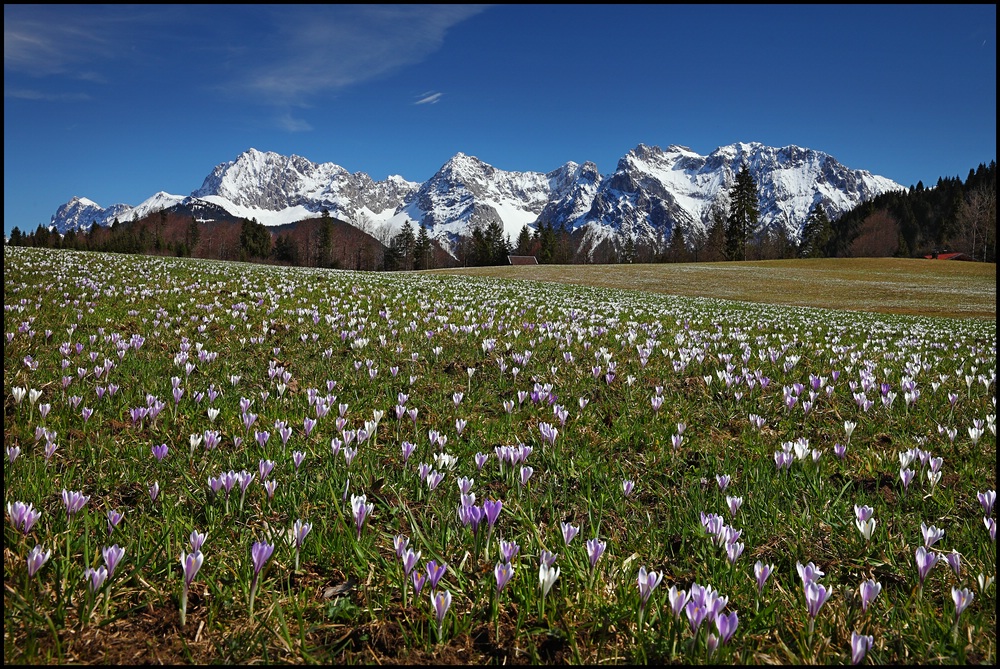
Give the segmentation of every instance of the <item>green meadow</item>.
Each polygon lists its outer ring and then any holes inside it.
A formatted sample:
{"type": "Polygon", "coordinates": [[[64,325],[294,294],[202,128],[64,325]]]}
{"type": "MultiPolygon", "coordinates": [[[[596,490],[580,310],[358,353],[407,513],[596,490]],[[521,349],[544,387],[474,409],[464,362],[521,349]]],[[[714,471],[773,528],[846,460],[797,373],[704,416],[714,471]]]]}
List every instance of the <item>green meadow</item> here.
{"type": "Polygon", "coordinates": [[[995,432],[996,374],[995,265],[888,259],[614,266],[536,266],[386,274],[4,247],[4,663],[697,664],[995,664],[996,656],[995,432]]]}

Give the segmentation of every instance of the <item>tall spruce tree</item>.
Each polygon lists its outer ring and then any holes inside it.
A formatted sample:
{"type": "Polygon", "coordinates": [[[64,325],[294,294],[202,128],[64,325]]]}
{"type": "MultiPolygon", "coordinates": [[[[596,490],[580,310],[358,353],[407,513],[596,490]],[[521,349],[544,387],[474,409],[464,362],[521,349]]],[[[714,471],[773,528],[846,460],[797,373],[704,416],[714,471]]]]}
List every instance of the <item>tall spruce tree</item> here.
{"type": "Polygon", "coordinates": [[[747,164],[743,163],[737,177],[730,194],[731,208],[727,223],[726,236],[726,256],[728,260],[747,260],[747,243],[757,231],[760,216],[757,186],[747,164]]]}
{"type": "Polygon", "coordinates": [[[825,257],[827,253],[827,248],[832,236],[832,225],[821,202],[816,202],[809,214],[802,231],[802,241],[799,251],[799,256],[808,258],[825,257]]]}
{"type": "Polygon", "coordinates": [[[516,253],[519,255],[529,255],[532,239],[532,234],[527,224],[525,224],[520,231],[516,247],[516,253]]]}
{"type": "Polygon", "coordinates": [[[419,233],[414,244],[414,270],[421,270],[431,268],[431,241],[427,230],[421,222],[419,233]]]}
{"type": "Polygon", "coordinates": [[[315,264],[318,267],[330,267],[332,258],[333,224],[328,208],[323,208],[319,225],[317,246],[315,264]]]}
{"type": "Polygon", "coordinates": [[[391,244],[398,254],[399,269],[409,270],[413,268],[416,239],[411,221],[408,218],[401,227],[400,231],[393,239],[391,244]]]}

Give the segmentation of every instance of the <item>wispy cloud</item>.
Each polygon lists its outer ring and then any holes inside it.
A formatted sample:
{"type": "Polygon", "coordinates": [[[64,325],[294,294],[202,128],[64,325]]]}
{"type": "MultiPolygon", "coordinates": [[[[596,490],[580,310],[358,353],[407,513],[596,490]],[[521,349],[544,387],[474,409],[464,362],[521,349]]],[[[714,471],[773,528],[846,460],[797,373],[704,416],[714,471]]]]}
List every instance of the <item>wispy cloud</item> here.
{"type": "Polygon", "coordinates": [[[313,130],[313,126],[306,121],[305,120],[293,118],[290,113],[285,113],[279,117],[278,121],[280,126],[287,131],[292,132],[304,132],[313,130]]]}
{"type": "Polygon", "coordinates": [[[129,7],[4,5],[4,51],[5,97],[58,101],[91,99],[86,93],[64,91],[68,83],[74,86],[110,83],[111,79],[105,71],[107,65],[129,54],[130,38],[144,27],[155,25],[162,12],[129,7]],[[44,92],[28,81],[35,82],[46,79],[44,92]]]}
{"type": "Polygon", "coordinates": [[[36,100],[62,102],[79,102],[92,99],[91,95],[84,93],[57,93],[42,91],[36,89],[16,88],[4,88],[4,97],[27,100],[36,100]]]}
{"type": "Polygon", "coordinates": [[[417,100],[413,103],[414,105],[435,104],[440,100],[443,94],[439,92],[432,92],[428,92],[420,95],[417,100]]]}
{"type": "Polygon", "coordinates": [[[274,15],[275,30],[253,54],[255,62],[245,66],[243,74],[232,81],[231,88],[241,88],[277,103],[297,105],[317,95],[334,92],[349,86],[386,75],[400,68],[417,63],[441,47],[448,29],[484,10],[481,6],[459,5],[375,5],[371,6],[337,6],[282,9],[274,15]]]}

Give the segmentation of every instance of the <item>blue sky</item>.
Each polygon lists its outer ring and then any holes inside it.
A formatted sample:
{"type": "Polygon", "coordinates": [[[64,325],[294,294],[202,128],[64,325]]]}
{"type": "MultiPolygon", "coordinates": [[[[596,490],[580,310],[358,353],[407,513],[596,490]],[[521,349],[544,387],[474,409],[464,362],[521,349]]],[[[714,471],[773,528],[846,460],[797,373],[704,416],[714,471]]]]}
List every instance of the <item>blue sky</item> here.
{"type": "Polygon", "coordinates": [[[637,145],[684,145],[703,155],[737,141],[800,146],[827,152],[846,165],[890,178],[906,186],[959,175],[996,157],[996,5],[814,5],[793,6],[661,5],[85,6],[4,5],[4,229],[33,230],[73,196],[85,196],[105,207],[117,202],[136,205],[159,190],[187,196],[213,168],[251,147],[338,165],[382,179],[394,173],[413,181],[427,180],[456,152],[474,155],[500,169],[546,172],[568,161],[594,161],[603,174],[613,173],[618,159],[637,145]]]}

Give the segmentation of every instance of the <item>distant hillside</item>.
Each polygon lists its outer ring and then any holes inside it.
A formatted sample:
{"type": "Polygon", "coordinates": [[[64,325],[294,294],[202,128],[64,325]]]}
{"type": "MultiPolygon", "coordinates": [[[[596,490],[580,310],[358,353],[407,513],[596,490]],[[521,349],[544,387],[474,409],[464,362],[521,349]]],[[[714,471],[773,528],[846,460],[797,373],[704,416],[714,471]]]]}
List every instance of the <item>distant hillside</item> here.
{"type": "Polygon", "coordinates": [[[860,204],[838,218],[832,225],[833,233],[823,255],[846,257],[923,256],[938,252],[952,251],[961,252],[980,261],[996,262],[996,162],[992,161],[970,170],[964,182],[957,177],[939,179],[932,188],[919,183],[904,191],[885,193],[860,204]]]}

